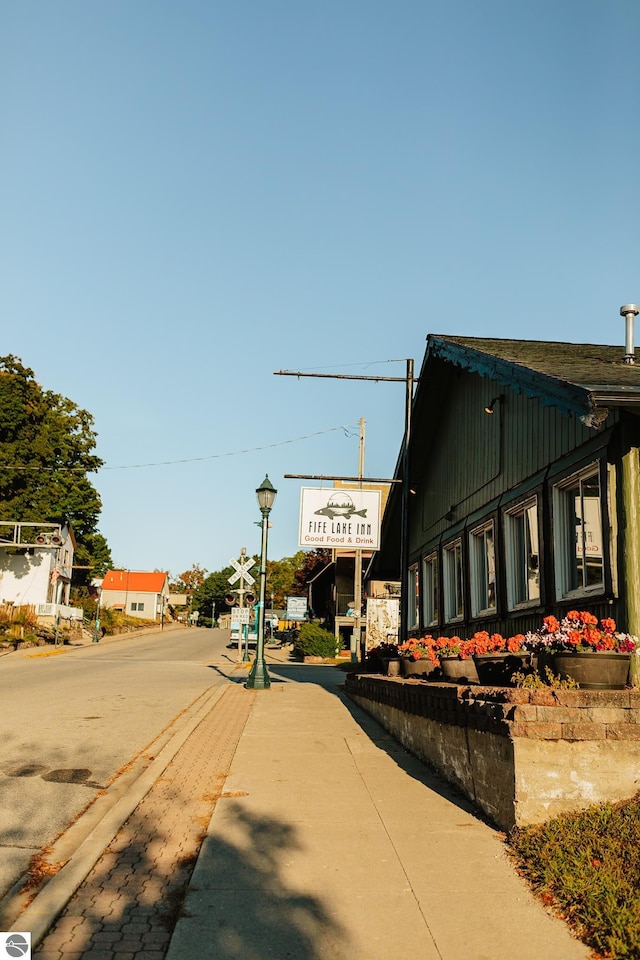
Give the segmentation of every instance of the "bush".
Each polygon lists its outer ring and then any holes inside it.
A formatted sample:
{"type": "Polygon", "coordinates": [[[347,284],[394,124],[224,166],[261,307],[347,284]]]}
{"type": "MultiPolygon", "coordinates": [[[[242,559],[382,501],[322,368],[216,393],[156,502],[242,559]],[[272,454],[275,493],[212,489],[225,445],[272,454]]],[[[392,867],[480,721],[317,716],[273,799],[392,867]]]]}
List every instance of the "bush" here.
{"type": "Polygon", "coordinates": [[[510,851],[520,872],[526,877],[547,907],[553,905],[585,943],[611,960],[629,960],[640,956],[640,796],[630,800],[592,806],[580,812],[561,815],[541,825],[515,829],[509,837],[510,851]]]}
{"type": "Polygon", "coordinates": [[[35,628],[37,625],[37,618],[35,606],[31,605],[21,605],[14,608],[14,623],[23,627],[28,627],[35,628]]]}
{"type": "Polygon", "coordinates": [[[304,656],[317,656],[329,658],[335,657],[338,643],[334,634],[313,623],[305,623],[301,626],[298,638],[295,645],[297,650],[304,656]]]}

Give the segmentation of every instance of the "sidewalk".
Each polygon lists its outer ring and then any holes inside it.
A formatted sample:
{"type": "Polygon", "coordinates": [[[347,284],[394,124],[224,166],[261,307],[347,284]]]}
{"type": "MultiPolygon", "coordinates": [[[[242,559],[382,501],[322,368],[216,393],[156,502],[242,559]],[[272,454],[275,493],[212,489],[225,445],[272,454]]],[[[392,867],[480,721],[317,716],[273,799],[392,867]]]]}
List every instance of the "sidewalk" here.
{"type": "Polygon", "coordinates": [[[536,902],[506,859],[500,834],[478,819],[471,808],[339,691],[345,675],[335,668],[287,663],[285,652],[268,651],[271,690],[252,692],[244,688],[247,664],[230,669],[230,683],[123,826],[34,954],[40,960],[130,960],[184,960],[449,960],[586,960],[590,952],[536,902]],[[180,903],[203,834],[203,841],[181,910],[180,903]]]}
{"type": "Polygon", "coordinates": [[[196,957],[200,960],[510,960],[584,960],[590,952],[571,937],[563,923],[550,917],[507,862],[500,835],[476,817],[471,807],[385,733],[381,727],[338,692],[344,675],[332,668],[272,664],[272,689],[258,693],[200,852],[184,907],[171,941],[167,960],[196,957]]]}

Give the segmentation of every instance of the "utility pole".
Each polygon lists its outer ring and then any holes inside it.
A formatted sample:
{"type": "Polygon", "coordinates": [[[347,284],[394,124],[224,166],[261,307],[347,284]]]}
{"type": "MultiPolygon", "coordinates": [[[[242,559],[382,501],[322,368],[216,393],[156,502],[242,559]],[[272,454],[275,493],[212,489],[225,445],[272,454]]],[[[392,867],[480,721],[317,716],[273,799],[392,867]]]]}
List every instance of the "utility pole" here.
{"type": "Polygon", "coordinates": [[[401,585],[400,593],[399,642],[405,642],[408,637],[408,590],[409,524],[410,470],[409,450],[410,442],[414,376],[414,366],[413,359],[407,359],[406,384],[405,426],[402,453],[401,524],[400,561],[401,585]]]}
{"type": "MultiPolygon", "coordinates": [[[[354,579],[354,606],[355,620],[352,632],[350,650],[352,662],[357,662],[359,653],[361,654],[361,628],[362,606],[362,549],[356,549],[355,556],[354,579]]],[[[364,474],[365,426],[365,419],[361,417],[359,423],[360,428],[359,443],[358,477],[362,481],[364,474]]],[[[359,659],[364,659],[361,655],[359,659]]]]}
{"type": "MultiPolygon", "coordinates": [[[[408,603],[409,509],[410,478],[409,445],[411,430],[411,420],[414,385],[419,381],[414,376],[414,359],[406,359],[406,375],[402,377],[394,377],[336,374],[325,374],[296,371],[276,371],[275,375],[351,380],[382,382],[401,382],[405,384],[405,419],[401,461],[401,477],[399,482],[397,478],[381,480],[368,479],[367,482],[401,483],[401,530],[399,563],[401,588],[400,607],[399,642],[403,642],[407,639],[408,603]]],[[[361,474],[358,478],[319,476],[307,476],[306,479],[318,479],[363,480],[361,474]]]]}

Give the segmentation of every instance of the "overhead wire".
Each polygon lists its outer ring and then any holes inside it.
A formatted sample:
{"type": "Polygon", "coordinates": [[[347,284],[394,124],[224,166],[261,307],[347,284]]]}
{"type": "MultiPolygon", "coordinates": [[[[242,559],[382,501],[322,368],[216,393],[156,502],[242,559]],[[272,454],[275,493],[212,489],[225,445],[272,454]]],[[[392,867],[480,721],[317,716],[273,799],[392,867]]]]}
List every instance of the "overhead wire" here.
{"type": "Polygon", "coordinates": [[[82,467],[47,466],[41,465],[19,465],[0,463],[0,469],[9,469],[19,471],[79,472],[84,473],[98,472],[102,470],[129,470],[198,462],[242,455],[298,442],[325,434],[342,430],[346,438],[351,438],[357,435],[349,430],[358,424],[344,424],[298,437],[280,441],[269,444],[223,453],[209,454],[204,456],[134,464],[114,465],[115,466],[103,465],[96,470],[92,470],[82,467]]]}

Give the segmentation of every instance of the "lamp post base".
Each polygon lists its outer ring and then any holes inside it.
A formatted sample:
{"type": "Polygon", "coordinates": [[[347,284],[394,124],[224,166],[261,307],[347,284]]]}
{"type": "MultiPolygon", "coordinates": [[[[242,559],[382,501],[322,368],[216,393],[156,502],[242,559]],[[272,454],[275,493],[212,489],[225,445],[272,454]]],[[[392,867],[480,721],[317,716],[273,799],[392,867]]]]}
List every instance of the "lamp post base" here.
{"type": "Polygon", "coordinates": [[[246,686],[249,689],[269,689],[271,684],[265,661],[256,658],[247,679],[246,686]]]}

